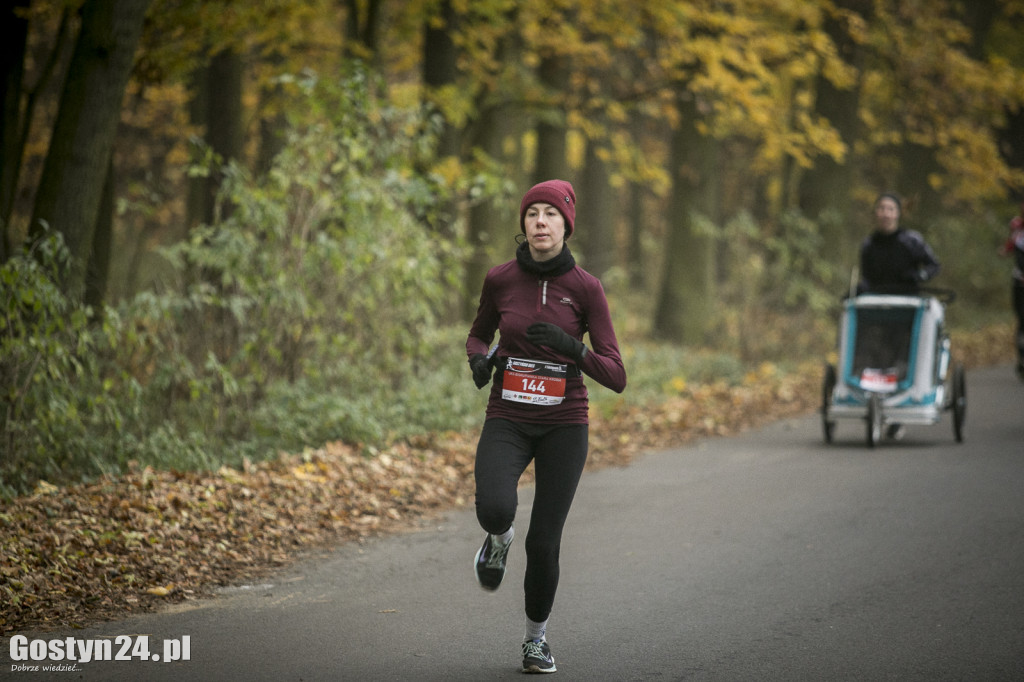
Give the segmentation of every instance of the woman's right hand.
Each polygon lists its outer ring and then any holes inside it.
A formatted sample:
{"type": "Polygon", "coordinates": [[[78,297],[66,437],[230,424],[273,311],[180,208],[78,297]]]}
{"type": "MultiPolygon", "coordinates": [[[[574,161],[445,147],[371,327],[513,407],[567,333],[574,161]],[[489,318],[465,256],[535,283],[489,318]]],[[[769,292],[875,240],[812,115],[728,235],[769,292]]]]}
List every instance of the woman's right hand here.
{"type": "Polygon", "coordinates": [[[471,368],[475,385],[479,389],[490,383],[491,379],[492,367],[488,359],[484,354],[473,354],[469,359],[469,364],[471,368]]]}

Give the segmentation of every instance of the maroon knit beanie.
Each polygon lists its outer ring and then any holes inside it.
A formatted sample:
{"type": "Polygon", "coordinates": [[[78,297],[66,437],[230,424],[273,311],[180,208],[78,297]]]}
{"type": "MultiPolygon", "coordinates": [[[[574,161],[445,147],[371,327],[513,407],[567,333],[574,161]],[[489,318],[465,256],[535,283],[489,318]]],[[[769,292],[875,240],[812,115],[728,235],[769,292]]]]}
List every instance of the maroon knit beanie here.
{"type": "Polygon", "coordinates": [[[541,202],[547,203],[556,207],[564,217],[566,225],[565,237],[568,238],[573,233],[576,209],[575,208],[576,197],[572,186],[569,182],[555,179],[542,182],[533,186],[523,197],[520,209],[520,220],[521,230],[525,233],[525,214],[530,205],[541,202]]]}

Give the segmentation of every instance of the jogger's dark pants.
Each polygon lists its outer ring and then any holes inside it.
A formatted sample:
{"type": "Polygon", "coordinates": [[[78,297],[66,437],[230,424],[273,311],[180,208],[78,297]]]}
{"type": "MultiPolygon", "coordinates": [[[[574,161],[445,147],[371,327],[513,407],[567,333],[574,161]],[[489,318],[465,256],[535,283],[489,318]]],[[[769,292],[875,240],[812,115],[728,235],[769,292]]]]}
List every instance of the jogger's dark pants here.
{"type": "Polygon", "coordinates": [[[517,489],[519,478],[532,459],[535,463],[535,494],[530,524],[525,543],[527,563],[524,585],[526,614],[529,619],[539,622],[547,620],[553,604],[559,577],[559,551],[562,532],[587,457],[588,427],[582,424],[562,425],[542,425],[514,422],[502,419],[487,419],[484,424],[477,450],[475,472],[477,517],[484,530],[492,534],[502,534],[510,528],[514,520],[518,501],[517,489]]]}

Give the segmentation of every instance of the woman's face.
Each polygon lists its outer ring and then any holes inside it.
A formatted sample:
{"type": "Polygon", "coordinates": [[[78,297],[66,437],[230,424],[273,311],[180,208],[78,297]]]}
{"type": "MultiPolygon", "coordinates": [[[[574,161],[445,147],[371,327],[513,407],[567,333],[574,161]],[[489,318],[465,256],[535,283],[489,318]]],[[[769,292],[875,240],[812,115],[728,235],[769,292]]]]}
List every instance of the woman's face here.
{"type": "Polygon", "coordinates": [[[874,221],[876,229],[884,233],[890,233],[895,232],[898,227],[900,215],[900,209],[896,201],[888,197],[883,197],[876,202],[874,209],[874,221]]]}
{"type": "Polygon", "coordinates": [[[525,233],[532,257],[537,261],[547,260],[559,254],[563,248],[565,231],[565,219],[559,210],[551,204],[543,203],[535,203],[528,207],[524,219],[525,233]]]}

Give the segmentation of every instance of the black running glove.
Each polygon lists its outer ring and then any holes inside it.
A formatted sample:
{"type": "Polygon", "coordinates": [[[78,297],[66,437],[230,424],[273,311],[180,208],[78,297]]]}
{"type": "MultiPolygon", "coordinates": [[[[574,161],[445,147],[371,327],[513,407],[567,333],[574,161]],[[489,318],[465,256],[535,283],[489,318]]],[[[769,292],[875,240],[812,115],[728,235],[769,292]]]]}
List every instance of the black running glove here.
{"type": "Polygon", "coordinates": [[[488,358],[484,354],[473,354],[469,359],[469,364],[471,368],[475,385],[479,390],[491,382],[492,366],[488,358]]]}
{"type": "Polygon", "coordinates": [[[531,325],[527,330],[527,340],[537,345],[546,346],[559,353],[574,359],[577,363],[581,362],[587,351],[586,346],[580,341],[572,337],[555,324],[539,322],[531,325]]]}

